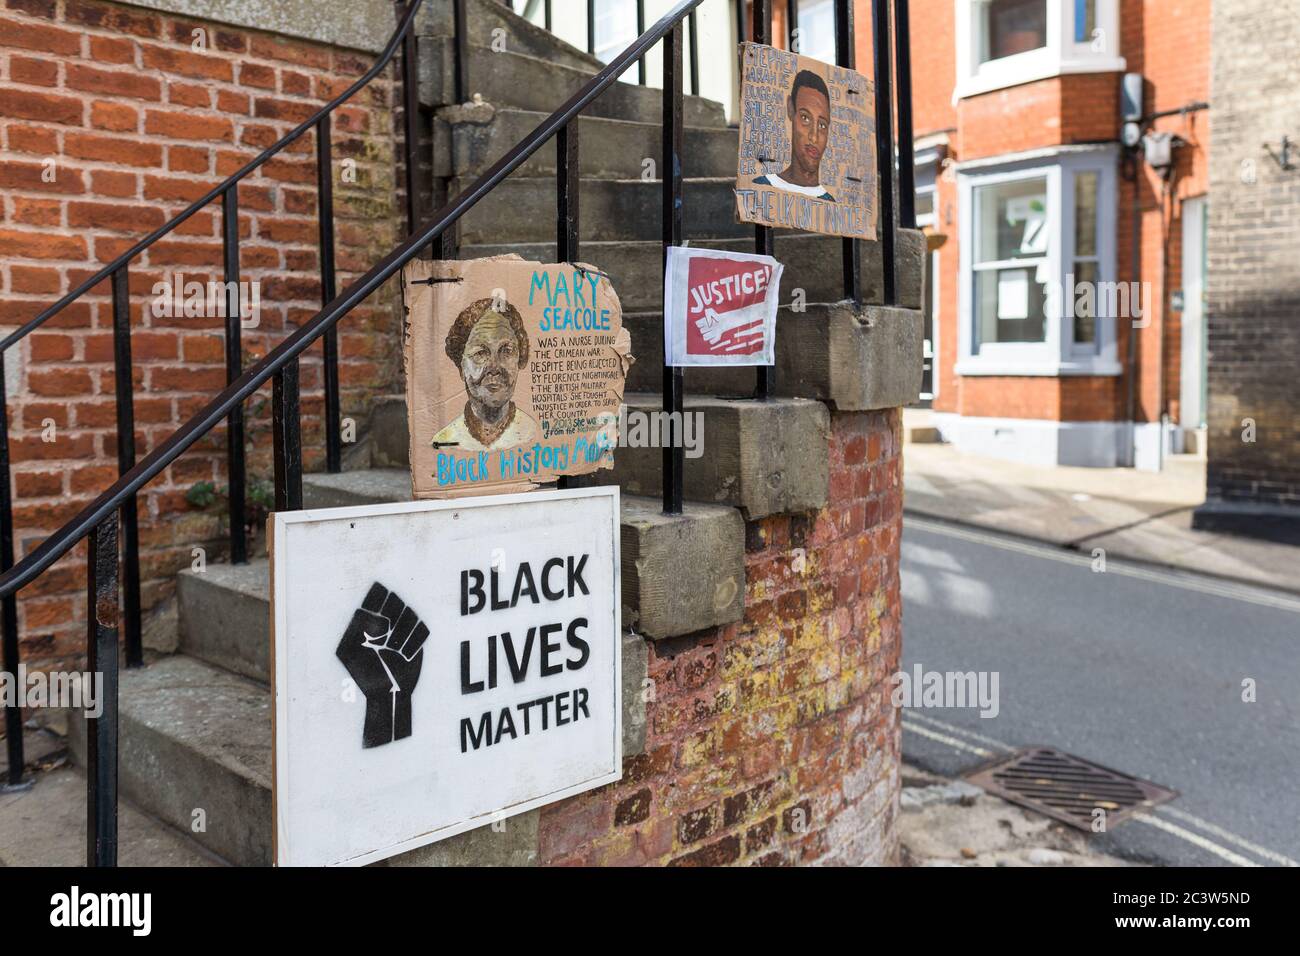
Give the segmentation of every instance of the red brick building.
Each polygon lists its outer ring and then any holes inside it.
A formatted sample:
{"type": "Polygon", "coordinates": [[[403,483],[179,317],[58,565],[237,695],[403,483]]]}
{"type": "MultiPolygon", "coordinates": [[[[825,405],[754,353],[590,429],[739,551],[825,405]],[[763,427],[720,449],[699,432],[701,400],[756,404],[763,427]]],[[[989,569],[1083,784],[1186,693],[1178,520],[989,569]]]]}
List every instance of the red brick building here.
{"type": "Polygon", "coordinates": [[[911,7],[918,221],[931,234],[932,406],[943,439],[975,452],[1040,464],[1159,467],[1165,452],[1201,449],[1205,412],[1204,226],[1207,180],[1210,2],[1201,0],[913,0],[911,7]],[[1126,111],[1139,117],[1128,146],[1122,138],[1126,111]],[[1123,93],[1141,88],[1140,101],[1124,107],[1123,93]]]}

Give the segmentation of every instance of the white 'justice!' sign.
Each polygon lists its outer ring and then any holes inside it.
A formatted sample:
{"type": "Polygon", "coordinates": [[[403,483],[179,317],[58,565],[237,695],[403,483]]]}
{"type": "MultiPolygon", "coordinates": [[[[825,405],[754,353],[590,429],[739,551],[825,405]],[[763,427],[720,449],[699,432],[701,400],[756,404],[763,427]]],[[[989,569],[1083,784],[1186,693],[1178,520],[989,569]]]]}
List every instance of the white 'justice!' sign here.
{"type": "Polygon", "coordinates": [[[360,864],[382,859],[618,779],[621,774],[621,694],[618,488],[598,488],[274,514],[272,528],[275,858],[278,865],[360,864]]]}

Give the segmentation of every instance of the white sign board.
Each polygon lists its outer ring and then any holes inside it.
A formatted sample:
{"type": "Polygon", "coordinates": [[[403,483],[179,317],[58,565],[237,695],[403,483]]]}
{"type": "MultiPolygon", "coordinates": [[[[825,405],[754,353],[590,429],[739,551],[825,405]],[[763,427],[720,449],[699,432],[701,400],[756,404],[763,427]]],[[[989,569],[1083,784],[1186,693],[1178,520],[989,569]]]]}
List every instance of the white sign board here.
{"type": "Polygon", "coordinates": [[[278,865],[358,865],[388,857],[621,778],[621,694],[618,488],[604,487],[274,514],[272,525],[275,858],[278,865]]]}

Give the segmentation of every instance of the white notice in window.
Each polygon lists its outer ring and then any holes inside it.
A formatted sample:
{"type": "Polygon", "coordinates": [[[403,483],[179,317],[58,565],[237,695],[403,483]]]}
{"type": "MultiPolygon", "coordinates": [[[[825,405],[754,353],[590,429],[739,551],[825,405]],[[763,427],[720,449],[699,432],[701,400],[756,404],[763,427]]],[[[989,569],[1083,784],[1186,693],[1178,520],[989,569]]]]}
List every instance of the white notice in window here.
{"type": "Polygon", "coordinates": [[[1029,271],[1025,269],[1015,269],[1000,272],[998,278],[998,304],[997,315],[1000,320],[1022,320],[1028,318],[1029,271]]]}

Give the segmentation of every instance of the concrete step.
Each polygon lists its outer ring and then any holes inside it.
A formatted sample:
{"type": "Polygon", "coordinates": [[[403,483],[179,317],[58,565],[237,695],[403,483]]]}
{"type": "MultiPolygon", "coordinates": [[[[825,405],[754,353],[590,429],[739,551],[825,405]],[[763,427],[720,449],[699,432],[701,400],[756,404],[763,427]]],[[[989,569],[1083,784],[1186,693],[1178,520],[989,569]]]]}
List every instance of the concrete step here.
{"type": "MultiPolygon", "coordinates": [[[[0,867],[82,867],[86,865],[87,785],[85,774],[79,769],[65,764],[52,770],[33,773],[29,778],[32,788],[0,796],[0,867]]],[[[149,816],[128,800],[118,801],[119,842],[118,866],[203,867],[223,865],[223,861],[193,841],[184,833],[149,816]]]]}
{"type": "MultiPolygon", "coordinates": [[[[848,302],[831,304],[814,304],[799,312],[785,306],[778,313],[774,370],[771,378],[770,395],[831,401],[841,410],[867,410],[905,405],[916,400],[921,384],[923,337],[923,319],[921,311],[870,305],[856,310],[848,302]]],[[[657,392],[662,388],[663,315],[657,312],[625,313],[622,320],[631,333],[636,362],[630,367],[627,390],[657,392]]],[[[755,367],[693,367],[683,370],[687,393],[751,398],[756,384],[755,367]]]]}
{"type": "MultiPolygon", "coordinates": [[[[486,46],[470,45],[469,97],[476,95],[498,109],[521,109],[549,114],[561,106],[599,71],[594,68],[578,68],[537,56],[512,50],[507,40],[507,48],[499,53],[486,46]]],[[[584,115],[657,123],[662,117],[662,90],[618,80],[584,109],[584,115]]],[[[425,104],[456,105],[452,43],[446,39],[431,39],[427,45],[432,48],[420,61],[420,99],[425,104]]],[[[688,95],[683,97],[683,118],[687,126],[722,128],[726,125],[723,104],[700,97],[688,95]]],[[[634,65],[623,77],[635,80],[636,70],[634,65]]]]}
{"type": "MultiPolygon", "coordinates": [[[[525,178],[512,176],[483,198],[461,219],[459,226],[460,242],[469,244],[490,243],[507,236],[514,242],[546,242],[554,238],[556,230],[556,181],[552,178],[525,178]]],[[[661,243],[662,182],[655,180],[625,179],[584,179],[580,187],[579,233],[582,243],[621,240],[661,243]]],[[[728,238],[753,243],[753,226],[736,222],[734,210],[734,174],[731,178],[689,179],[683,183],[683,228],[685,237],[728,238]]],[[[468,180],[453,183],[452,194],[458,193],[469,184],[468,180]]]]}
{"type": "MultiPolygon", "coordinates": [[[[584,202],[589,179],[638,179],[647,171],[646,159],[652,160],[656,176],[661,159],[662,124],[583,115],[579,123],[580,159],[584,202]]],[[[545,120],[548,113],[513,109],[499,109],[485,122],[460,122],[452,125],[452,166],[447,175],[475,178],[545,120]]],[[[685,128],[685,173],[699,177],[734,177],[737,168],[738,130],[725,127],[689,127],[685,128]]],[[[556,169],[555,148],[545,147],[533,155],[515,174],[528,177],[554,176],[556,169]]]]}
{"type": "MultiPolygon", "coordinates": [[[[661,241],[583,242],[577,257],[609,275],[625,312],[661,311],[663,300],[663,253],[661,241]]],[[[801,290],[803,301],[810,303],[838,302],[844,298],[841,252],[843,243],[839,238],[780,231],[775,240],[776,257],[785,264],[780,295],[782,303],[791,304],[797,288],[801,290]]],[[[918,231],[901,231],[896,249],[899,306],[920,309],[924,274],[924,236],[918,231]]],[[[463,244],[459,258],[466,259],[514,253],[530,261],[555,262],[555,242],[463,244]]],[[[873,304],[883,303],[880,243],[860,241],[859,248],[863,303],[873,304]]],[[[692,244],[700,247],[753,252],[753,235],[734,239],[693,239],[692,244]]],[[[633,339],[634,355],[639,343],[633,339]]],[[[657,212],[652,222],[659,221],[657,212]]]]}
{"type": "MultiPolygon", "coordinates": [[[[165,823],[192,835],[201,845],[236,865],[268,865],[271,861],[271,777],[272,751],[271,696],[268,687],[186,655],[163,658],[146,666],[121,672],[119,727],[119,784],[121,792],[138,806],[165,823]]],[[[85,721],[74,711],[69,720],[69,743],[75,759],[85,767],[85,721]]]]}
{"type": "MultiPolygon", "coordinates": [[[[829,411],[822,402],[779,397],[763,402],[688,394],[682,406],[685,414],[692,417],[693,435],[688,434],[684,476],[684,497],[690,501],[729,505],[741,509],[750,520],[773,514],[810,511],[826,505],[829,489],[829,462],[825,447],[829,437],[829,411]],[[689,458],[693,441],[699,456],[689,458]]],[[[575,479],[584,484],[618,484],[627,495],[662,496],[662,447],[621,447],[616,452],[614,469],[575,479]]],[[[629,443],[636,441],[634,418],[647,423],[657,438],[660,433],[661,398],[658,394],[626,393],[629,443]]]]}
{"type": "MultiPolygon", "coordinates": [[[[740,619],[743,614],[744,582],[744,524],[735,508],[711,504],[692,504],[679,516],[663,517],[659,501],[626,495],[622,499],[621,532],[622,565],[621,578],[624,624],[652,640],[676,636],[740,619]],[[691,589],[681,589],[680,580],[693,581],[691,589]],[[673,593],[671,602],[662,595],[673,593]]],[[[179,648],[185,654],[264,684],[270,680],[270,606],[269,563],[262,558],[245,565],[210,564],[202,571],[187,570],[178,575],[179,648]]],[[[304,475],[304,503],[307,508],[345,507],[411,500],[410,478],[406,470],[375,469],[334,474],[304,475]]]]}
{"type": "MultiPolygon", "coordinates": [[[[235,865],[262,866],[272,863],[272,696],[270,688],[186,655],[173,655],[121,673],[119,724],[119,784],[122,795],[164,824],[191,835],[203,847],[235,865]]],[[[643,692],[647,669],[647,649],[643,638],[623,634],[624,757],[644,752],[646,719],[643,692]]],[[[78,711],[69,715],[69,745],[75,761],[85,767],[86,724],[78,711]]],[[[447,854],[466,843],[440,845],[447,854]]],[[[416,859],[428,861],[427,850],[416,859]]]]}

